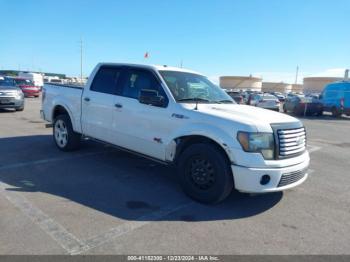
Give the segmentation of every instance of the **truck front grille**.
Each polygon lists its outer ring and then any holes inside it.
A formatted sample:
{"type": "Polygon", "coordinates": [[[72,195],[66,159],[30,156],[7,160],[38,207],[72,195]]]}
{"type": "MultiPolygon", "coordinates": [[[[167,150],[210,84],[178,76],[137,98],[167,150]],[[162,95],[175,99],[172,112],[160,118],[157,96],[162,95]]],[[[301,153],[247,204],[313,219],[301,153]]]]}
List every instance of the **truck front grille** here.
{"type": "Polygon", "coordinates": [[[306,128],[302,127],[301,128],[287,129],[281,129],[277,130],[278,141],[279,151],[278,149],[279,155],[280,157],[284,158],[293,156],[304,152],[306,148],[306,134],[305,129],[306,128]]]}
{"type": "Polygon", "coordinates": [[[283,174],[279,182],[278,187],[282,187],[296,182],[303,178],[306,174],[307,173],[307,169],[302,169],[304,170],[294,171],[296,172],[287,173],[283,174]]]}

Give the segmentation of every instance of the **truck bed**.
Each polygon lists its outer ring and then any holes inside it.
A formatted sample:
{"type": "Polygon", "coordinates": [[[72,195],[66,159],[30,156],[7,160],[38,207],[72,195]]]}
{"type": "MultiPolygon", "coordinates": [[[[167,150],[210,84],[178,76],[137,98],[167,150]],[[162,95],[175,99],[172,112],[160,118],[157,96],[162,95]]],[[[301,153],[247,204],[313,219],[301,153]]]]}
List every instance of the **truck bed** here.
{"type": "Polygon", "coordinates": [[[72,121],[73,129],[77,132],[81,132],[81,125],[80,121],[81,111],[81,99],[84,87],[85,86],[78,85],[56,84],[50,83],[45,83],[44,86],[45,98],[43,102],[43,111],[45,118],[49,123],[53,121],[52,113],[52,109],[56,107],[56,105],[64,105],[67,110],[72,121]]]}

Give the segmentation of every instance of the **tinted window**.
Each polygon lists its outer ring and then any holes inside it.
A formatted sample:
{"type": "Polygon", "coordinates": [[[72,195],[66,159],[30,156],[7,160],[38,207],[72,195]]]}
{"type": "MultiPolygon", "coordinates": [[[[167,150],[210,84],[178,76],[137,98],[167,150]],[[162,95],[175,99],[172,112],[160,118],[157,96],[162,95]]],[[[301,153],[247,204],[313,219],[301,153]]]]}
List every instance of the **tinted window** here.
{"type": "Polygon", "coordinates": [[[123,96],[132,98],[137,99],[139,98],[140,91],[143,89],[150,90],[154,90],[166,98],[166,96],[160,84],[152,73],[146,70],[136,69],[132,69],[128,70],[123,89],[122,94],[123,96]]]}
{"type": "Polygon", "coordinates": [[[117,86],[119,78],[121,73],[121,69],[120,68],[108,67],[101,67],[96,75],[95,75],[91,88],[92,91],[104,93],[109,94],[116,94],[117,92],[117,86]]]}

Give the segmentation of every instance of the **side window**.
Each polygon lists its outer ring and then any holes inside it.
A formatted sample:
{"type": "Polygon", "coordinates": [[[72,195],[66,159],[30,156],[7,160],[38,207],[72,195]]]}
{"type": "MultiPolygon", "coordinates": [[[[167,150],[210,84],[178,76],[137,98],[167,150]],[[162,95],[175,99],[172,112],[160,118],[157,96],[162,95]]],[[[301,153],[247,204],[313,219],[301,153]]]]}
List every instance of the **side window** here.
{"type": "Polygon", "coordinates": [[[139,97],[140,92],[142,89],[153,90],[157,91],[158,93],[166,98],[166,95],[161,85],[157,80],[155,76],[150,72],[146,70],[136,69],[130,69],[127,74],[124,84],[122,92],[122,96],[138,99],[139,97]]]}
{"type": "Polygon", "coordinates": [[[109,94],[117,94],[117,86],[119,78],[121,73],[121,69],[120,68],[112,67],[101,67],[95,76],[92,84],[90,90],[92,91],[109,94]]]}

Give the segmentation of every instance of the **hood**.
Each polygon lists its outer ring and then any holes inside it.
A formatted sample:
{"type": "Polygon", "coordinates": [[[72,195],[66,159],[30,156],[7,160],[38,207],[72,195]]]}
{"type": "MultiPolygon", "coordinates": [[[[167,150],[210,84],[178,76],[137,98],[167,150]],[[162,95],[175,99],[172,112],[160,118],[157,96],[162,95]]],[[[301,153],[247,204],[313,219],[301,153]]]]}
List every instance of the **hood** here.
{"type": "Polygon", "coordinates": [[[271,132],[271,124],[282,123],[292,123],[299,122],[299,120],[295,118],[285,114],[257,107],[245,105],[233,104],[198,104],[198,110],[194,110],[196,104],[188,104],[183,103],[182,105],[185,109],[200,113],[201,114],[205,114],[237,122],[244,125],[255,126],[258,132],[271,132]]]}
{"type": "Polygon", "coordinates": [[[21,89],[17,87],[11,86],[0,86],[0,93],[9,92],[20,91],[21,89]]]}

